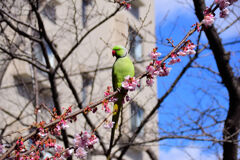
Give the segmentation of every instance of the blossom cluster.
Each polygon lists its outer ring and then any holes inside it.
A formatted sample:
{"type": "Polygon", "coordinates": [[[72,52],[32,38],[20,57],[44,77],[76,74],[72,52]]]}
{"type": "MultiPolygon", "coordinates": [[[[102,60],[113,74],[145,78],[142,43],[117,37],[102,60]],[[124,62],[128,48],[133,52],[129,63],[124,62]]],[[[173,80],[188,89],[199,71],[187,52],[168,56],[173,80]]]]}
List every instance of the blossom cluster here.
{"type": "Polygon", "coordinates": [[[54,157],[51,158],[54,159],[55,158],[57,160],[62,160],[66,159],[72,155],[73,151],[73,149],[68,149],[64,150],[64,148],[60,145],[56,144],[54,147],[55,151],[54,157]]]}
{"type": "Polygon", "coordinates": [[[104,125],[102,126],[106,129],[110,129],[113,128],[113,127],[115,123],[116,122],[109,121],[105,121],[104,125]]]}
{"type": "MultiPolygon", "coordinates": [[[[116,102],[117,100],[117,98],[116,97],[112,97],[109,99],[104,99],[102,102],[103,108],[102,108],[105,112],[110,113],[111,111],[111,110],[108,106],[109,102],[116,102]]],[[[106,97],[112,94],[113,92],[111,90],[112,87],[108,86],[106,91],[104,93],[105,98],[106,97]]]]}
{"type": "Polygon", "coordinates": [[[146,67],[146,69],[148,73],[147,77],[146,82],[148,86],[152,86],[154,82],[154,77],[157,76],[168,76],[170,72],[171,68],[168,68],[166,65],[166,63],[161,63],[163,62],[157,60],[152,62],[146,67]]]}
{"type": "MultiPolygon", "coordinates": [[[[40,157],[40,152],[46,149],[50,149],[55,148],[56,152],[54,156],[49,159],[57,159],[59,160],[68,158],[72,153],[72,151],[68,149],[63,150],[63,147],[60,146],[56,144],[56,139],[50,137],[49,133],[50,133],[55,136],[60,134],[61,129],[66,129],[64,128],[68,127],[67,122],[72,120],[75,118],[66,120],[66,116],[68,116],[72,111],[71,105],[70,107],[66,109],[62,115],[57,115],[56,110],[54,107],[53,111],[48,110],[50,113],[52,117],[51,121],[59,120],[59,122],[51,127],[49,128],[45,128],[45,126],[46,122],[44,121],[38,122],[40,123],[35,123],[34,125],[37,129],[37,134],[36,134],[32,136],[31,137],[29,141],[29,147],[25,147],[24,140],[22,137],[18,138],[15,149],[14,150],[16,159],[25,160],[38,160],[42,157],[40,157]]],[[[2,146],[0,146],[0,155],[3,151],[2,150],[2,146]]]]}
{"type": "MultiPolygon", "coordinates": [[[[151,59],[154,60],[146,67],[147,73],[148,71],[146,82],[148,86],[152,86],[154,82],[154,77],[157,76],[168,76],[171,69],[166,66],[166,63],[164,63],[160,60],[158,60],[161,53],[157,52],[157,48],[154,48],[150,54],[151,59]]],[[[177,53],[171,53],[170,58],[171,56],[171,60],[168,63],[168,65],[171,65],[179,62],[182,60],[178,57],[181,56],[183,56],[195,54],[197,52],[193,49],[196,47],[189,39],[181,48],[177,53]]]]}
{"type": "MultiPolygon", "coordinates": [[[[112,94],[113,92],[111,90],[112,87],[110,86],[108,86],[106,91],[104,93],[105,98],[106,97],[112,94]]],[[[115,97],[111,97],[109,100],[109,102],[116,102],[117,100],[117,98],[115,97]]]]}
{"type": "MultiPolygon", "coordinates": [[[[93,134],[88,133],[90,132],[84,131],[74,137],[74,146],[71,148],[63,149],[65,148],[60,145],[56,144],[56,140],[51,138],[49,138],[43,143],[44,145],[45,146],[41,148],[54,148],[55,152],[53,157],[47,158],[45,159],[51,159],[62,160],[66,159],[72,155],[74,153],[77,158],[84,158],[87,154],[88,151],[93,148],[93,145],[98,142],[98,138],[93,134]]],[[[39,146],[40,142],[38,141],[37,141],[39,146]]],[[[36,159],[40,159],[38,158],[33,158],[36,159]]],[[[42,143],[41,146],[43,146],[42,143]]]]}
{"type": "Polygon", "coordinates": [[[75,154],[77,158],[83,158],[87,155],[87,151],[90,149],[92,149],[94,144],[98,142],[98,138],[93,134],[88,133],[90,132],[85,131],[84,132],[80,132],[82,133],[76,135],[74,139],[75,154]]]}
{"type": "Polygon", "coordinates": [[[87,105],[84,109],[84,114],[87,114],[89,112],[95,113],[97,111],[97,107],[91,108],[88,106],[87,105]]]}
{"type": "Polygon", "coordinates": [[[225,18],[229,13],[229,9],[227,7],[231,5],[238,0],[215,0],[214,2],[218,5],[219,5],[220,12],[220,16],[221,18],[225,18]]]}
{"type": "MultiPolygon", "coordinates": [[[[229,13],[229,11],[228,6],[232,5],[235,2],[239,0],[214,0],[214,2],[220,10],[220,18],[225,18],[229,13]]],[[[213,24],[215,19],[214,14],[213,12],[212,14],[212,9],[207,7],[204,12],[204,17],[203,21],[202,21],[205,27],[209,27],[213,24]]]]}
{"type": "Polygon", "coordinates": [[[23,139],[21,136],[20,139],[19,137],[16,143],[15,152],[16,157],[19,158],[20,158],[20,153],[25,151],[26,150],[23,139]]]}
{"type": "Polygon", "coordinates": [[[179,62],[182,60],[178,57],[181,56],[192,55],[196,53],[196,51],[194,49],[196,46],[189,40],[187,41],[186,42],[177,53],[171,53],[171,59],[168,63],[168,65],[171,65],[179,62]]]}
{"type": "Polygon", "coordinates": [[[126,76],[124,81],[122,83],[122,87],[127,90],[132,91],[134,91],[136,88],[137,87],[139,86],[139,80],[138,80],[134,77],[130,77],[130,75],[126,76]]]}
{"type": "Polygon", "coordinates": [[[152,60],[157,60],[159,56],[160,58],[161,54],[162,53],[157,52],[157,48],[154,48],[150,54],[149,56],[150,56],[152,60]]]}
{"type": "Polygon", "coordinates": [[[108,99],[104,99],[102,102],[103,107],[102,108],[106,113],[110,113],[111,111],[111,110],[108,105],[109,101],[108,99]]]}
{"type": "Polygon", "coordinates": [[[181,56],[192,55],[196,53],[197,52],[193,49],[197,46],[195,45],[194,45],[189,39],[181,49],[176,55],[181,56]]]}
{"type": "Polygon", "coordinates": [[[211,12],[211,8],[206,8],[204,12],[204,19],[202,20],[202,24],[203,23],[205,27],[209,27],[213,25],[215,18],[213,14],[211,12]]]}
{"type": "Polygon", "coordinates": [[[146,68],[147,72],[148,72],[146,81],[147,85],[152,86],[154,82],[154,76],[167,76],[169,73],[171,69],[167,67],[165,63],[163,63],[159,60],[158,59],[161,54],[162,53],[157,52],[157,48],[154,48],[150,54],[149,56],[150,56],[153,61],[151,62],[150,63],[146,68]]]}
{"type": "Polygon", "coordinates": [[[40,152],[38,151],[34,152],[32,152],[28,155],[25,155],[17,156],[16,159],[23,160],[40,160],[40,152]]]}
{"type": "Polygon", "coordinates": [[[40,151],[41,151],[45,148],[51,147],[49,142],[51,141],[50,138],[48,138],[45,140],[37,138],[39,136],[35,136],[31,137],[31,143],[30,152],[31,150],[33,151],[28,153],[30,154],[24,154],[27,150],[24,143],[24,139],[22,137],[18,138],[17,143],[16,141],[15,154],[15,159],[26,160],[39,160],[40,158],[40,151]],[[38,150],[36,151],[33,150],[36,148],[38,148],[38,150]],[[35,139],[35,141],[32,140],[35,139]]]}
{"type": "Polygon", "coordinates": [[[66,120],[65,117],[69,115],[70,112],[71,114],[72,110],[72,106],[71,106],[67,108],[62,115],[57,115],[56,110],[57,109],[53,109],[52,118],[51,122],[52,121],[53,121],[57,119],[60,119],[60,121],[54,126],[50,128],[50,132],[51,134],[56,136],[60,136],[62,128],[63,129],[65,129],[69,127],[67,124],[68,120],[70,122],[74,121],[72,120],[76,121],[76,117],[74,117],[71,119],[66,120]]]}
{"type": "Polygon", "coordinates": [[[45,159],[51,159],[62,160],[66,159],[72,155],[74,153],[77,158],[84,158],[87,154],[88,151],[93,148],[93,145],[98,142],[98,138],[93,134],[88,133],[90,132],[84,131],[74,137],[74,146],[70,148],[65,149],[60,145],[56,144],[56,140],[54,139],[48,138],[44,143],[44,148],[54,148],[55,152],[53,157],[47,158],[45,159]]]}
{"type": "Polygon", "coordinates": [[[38,136],[40,136],[40,138],[44,138],[47,134],[49,130],[51,134],[56,136],[60,136],[61,134],[61,129],[65,129],[69,127],[67,124],[68,121],[72,122],[72,120],[76,120],[74,116],[72,119],[65,120],[67,119],[64,118],[72,112],[72,110],[71,105],[70,107],[66,109],[62,115],[57,115],[56,110],[54,107],[52,114],[51,112],[52,117],[51,121],[56,121],[54,120],[60,119],[60,120],[57,124],[53,126],[48,129],[44,129],[44,126],[46,122],[42,121],[38,124],[35,124],[35,125],[38,129],[38,136]]]}

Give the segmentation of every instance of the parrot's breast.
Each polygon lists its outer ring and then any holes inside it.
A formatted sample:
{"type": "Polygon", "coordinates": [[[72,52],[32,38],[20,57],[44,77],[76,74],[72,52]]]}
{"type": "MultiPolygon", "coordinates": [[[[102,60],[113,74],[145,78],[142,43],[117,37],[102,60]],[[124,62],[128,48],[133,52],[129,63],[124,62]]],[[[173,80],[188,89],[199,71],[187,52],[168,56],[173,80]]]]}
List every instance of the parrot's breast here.
{"type": "Polygon", "coordinates": [[[122,82],[123,82],[125,77],[129,75],[131,77],[133,77],[135,72],[134,70],[134,66],[131,60],[127,55],[126,57],[120,58],[118,58],[115,62],[113,66],[112,73],[112,81],[114,90],[115,90],[120,87],[121,87],[122,82]]]}

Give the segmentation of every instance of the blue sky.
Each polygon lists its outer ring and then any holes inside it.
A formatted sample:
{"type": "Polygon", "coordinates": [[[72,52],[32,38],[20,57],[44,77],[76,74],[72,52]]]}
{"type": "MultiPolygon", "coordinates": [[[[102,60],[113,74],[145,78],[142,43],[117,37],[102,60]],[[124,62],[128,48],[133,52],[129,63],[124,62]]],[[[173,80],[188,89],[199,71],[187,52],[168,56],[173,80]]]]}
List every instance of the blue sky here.
{"type": "MultiPolygon", "coordinates": [[[[197,108],[201,110],[206,110],[208,107],[217,108],[220,104],[222,108],[215,112],[223,121],[227,115],[225,111],[228,107],[228,95],[226,89],[219,82],[222,80],[217,76],[201,69],[192,68],[191,67],[180,81],[177,86],[164,102],[162,106],[159,110],[159,126],[168,130],[174,130],[170,127],[174,127],[176,122],[176,117],[182,117],[187,123],[189,116],[193,119],[199,116],[197,113],[189,112],[189,108],[197,108]],[[214,102],[211,97],[216,97],[214,102]]],[[[176,44],[180,41],[190,28],[192,24],[194,24],[198,21],[196,16],[194,14],[194,8],[191,0],[155,0],[156,23],[157,45],[159,49],[158,51],[165,55],[173,48],[162,45],[162,42],[166,43],[166,38],[172,37],[176,44]]],[[[214,146],[210,151],[204,147],[207,143],[194,142],[181,140],[168,140],[160,142],[160,159],[163,160],[167,159],[178,160],[192,159],[209,159],[213,160],[218,158],[214,154],[215,152],[214,147],[218,147],[217,150],[221,153],[221,148],[218,146],[214,146]],[[176,147],[179,145],[185,147],[176,147]]],[[[160,97],[166,90],[184,66],[188,61],[188,57],[183,57],[181,63],[171,66],[172,70],[168,77],[158,78],[158,97],[160,97]]],[[[215,62],[210,50],[207,50],[200,54],[197,63],[204,66],[211,67],[214,71],[218,72],[215,62]]],[[[240,23],[237,23],[236,27],[232,27],[225,33],[221,35],[223,43],[230,42],[236,39],[240,40],[239,36],[240,30],[240,23]]],[[[232,50],[232,55],[231,64],[234,66],[239,66],[240,54],[233,52],[240,49],[239,43],[225,48],[227,51],[232,50]]],[[[219,19],[217,15],[216,26],[226,26],[235,16],[231,16],[226,19],[219,19]]],[[[218,126],[212,129],[220,130],[217,133],[221,138],[221,126],[218,126]]],[[[197,34],[194,34],[190,39],[195,43],[197,38],[197,34]]],[[[204,43],[208,42],[207,41],[204,34],[200,40],[204,43]]],[[[207,6],[213,1],[207,0],[207,6]]],[[[206,123],[211,123],[210,121],[206,123]]]]}

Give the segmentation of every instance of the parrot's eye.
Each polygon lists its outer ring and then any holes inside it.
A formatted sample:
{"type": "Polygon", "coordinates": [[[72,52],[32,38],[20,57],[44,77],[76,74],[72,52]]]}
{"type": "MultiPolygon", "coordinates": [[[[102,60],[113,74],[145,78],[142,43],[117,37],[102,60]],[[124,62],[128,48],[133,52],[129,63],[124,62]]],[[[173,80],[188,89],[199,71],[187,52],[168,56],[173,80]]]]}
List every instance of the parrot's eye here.
{"type": "Polygon", "coordinates": [[[112,56],[115,56],[116,55],[116,51],[114,50],[112,50],[112,56]]]}

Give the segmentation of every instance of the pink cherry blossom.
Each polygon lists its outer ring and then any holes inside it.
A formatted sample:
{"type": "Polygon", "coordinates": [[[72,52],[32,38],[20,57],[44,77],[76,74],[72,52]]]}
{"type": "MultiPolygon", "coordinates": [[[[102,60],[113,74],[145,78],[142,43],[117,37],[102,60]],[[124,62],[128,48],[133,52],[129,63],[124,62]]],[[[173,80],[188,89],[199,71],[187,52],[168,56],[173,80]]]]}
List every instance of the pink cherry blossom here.
{"type": "Polygon", "coordinates": [[[229,11],[227,7],[231,5],[235,2],[239,0],[215,0],[215,3],[219,5],[220,11],[220,18],[225,18],[229,13],[229,11]]]}
{"type": "Polygon", "coordinates": [[[171,55],[171,59],[172,58],[168,64],[170,65],[173,64],[177,63],[181,61],[178,57],[176,53],[172,53],[171,55]]]}
{"type": "Polygon", "coordinates": [[[98,138],[94,135],[92,133],[92,136],[89,132],[85,131],[80,134],[76,135],[74,139],[74,143],[75,147],[79,147],[86,148],[88,149],[93,147],[94,144],[98,142],[98,138]]]}
{"type": "Polygon", "coordinates": [[[146,69],[149,73],[149,74],[154,75],[158,75],[158,72],[152,64],[151,64],[147,66],[146,69]]]}
{"type": "Polygon", "coordinates": [[[219,5],[220,10],[221,10],[229,6],[230,4],[231,3],[227,0],[215,0],[215,3],[219,5]]]}
{"type": "Polygon", "coordinates": [[[56,125],[56,126],[51,132],[52,135],[60,136],[61,134],[61,127],[58,125],[56,125]]]}
{"type": "Polygon", "coordinates": [[[40,158],[39,153],[37,152],[32,152],[29,154],[31,156],[27,157],[20,157],[20,160],[22,158],[24,160],[39,160],[40,158]]]}
{"type": "Polygon", "coordinates": [[[42,138],[44,138],[47,134],[47,132],[46,134],[43,128],[39,128],[39,130],[38,135],[42,138]]]}
{"type": "Polygon", "coordinates": [[[146,83],[147,85],[152,87],[154,83],[154,81],[153,77],[151,78],[147,78],[146,83]]]}
{"type": "Polygon", "coordinates": [[[177,54],[177,55],[182,56],[186,56],[187,54],[187,53],[183,51],[179,51],[177,54]]]}
{"type": "Polygon", "coordinates": [[[74,151],[73,149],[67,149],[63,154],[63,156],[65,159],[70,157],[74,151]]]}
{"type": "Polygon", "coordinates": [[[229,12],[228,8],[224,8],[226,9],[221,10],[220,14],[220,18],[225,18],[229,13],[229,12]]]}
{"type": "Polygon", "coordinates": [[[106,97],[110,95],[110,93],[108,92],[104,92],[104,96],[106,97]]]}
{"type": "Polygon", "coordinates": [[[115,102],[119,99],[115,97],[111,97],[109,100],[109,102],[115,102]]]}
{"type": "Polygon", "coordinates": [[[70,127],[68,126],[66,121],[63,119],[59,122],[59,124],[62,130],[63,129],[70,127]]]}
{"type": "Polygon", "coordinates": [[[80,134],[75,136],[74,141],[75,146],[79,147],[83,147],[83,148],[87,146],[87,144],[86,146],[88,139],[92,136],[86,131],[84,131],[84,132],[80,134]]]}
{"type": "Polygon", "coordinates": [[[190,49],[185,52],[189,55],[195,54],[197,52],[194,50],[190,50],[190,49]]]}
{"type": "Polygon", "coordinates": [[[179,58],[173,58],[169,61],[168,65],[171,65],[177,63],[181,61],[179,58]]]}
{"type": "Polygon", "coordinates": [[[161,62],[162,61],[156,61],[155,65],[156,63],[156,69],[158,72],[158,76],[168,76],[168,75],[170,72],[171,68],[166,67],[166,64],[161,62]]]}
{"type": "Polygon", "coordinates": [[[94,144],[98,143],[99,140],[98,139],[95,135],[92,134],[90,138],[89,138],[87,142],[87,146],[88,148],[92,148],[94,144]]]}
{"type": "Polygon", "coordinates": [[[111,110],[108,106],[109,100],[105,99],[102,101],[103,106],[102,109],[105,110],[106,113],[110,113],[111,111],[111,110]]]}
{"type": "MultiPolygon", "coordinates": [[[[108,86],[107,89],[108,90],[104,92],[104,96],[106,97],[113,93],[112,91],[111,93],[111,88],[113,87],[108,86]]],[[[109,102],[116,102],[117,100],[117,98],[115,97],[111,97],[106,104],[102,104],[104,105],[104,108],[108,103],[109,102]]]]}
{"type": "Polygon", "coordinates": [[[180,55],[181,54],[182,55],[186,54],[187,55],[191,55],[196,53],[197,52],[193,49],[197,46],[190,42],[183,48],[183,52],[185,53],[177,53],[180,55]]]}
{"type": "Polygon", "coordinates": [[[210,14],[206,14],[204,17],[203,21],[202,21],[205,26],[208,27],[212,26],[214,22],[214,18],[213,14],[209,13],[210,14]]]}
{"type": "Polygon", "coordinates": [[[63,152],[63,148],[64,149],[61,145],[55,144],[54,148],[56,152],[60,152],[59,153],[63,152]]]}
{"type": "Polygon", "coordinates": [[[150,55],[151,59],[156,60],[157,60],[158,57],[162,55],[160,54],[162,53],[156,52],[156,50],[155,50],[151,52],[150,55]]]}
{"type": "Polygon", "coordinates": [[[197,46],[192,43],[189,43],[187,47],[187,49],[193,50],[193,49],[197,46]]]}
{"type": "Polygon", "coordinates": [[[67,158],[71,156],[73,152],[73,149],[69,149],[65,151],[63,155],[65,159],[66,158],[67,158]]]}
{"type": "Polygon", "coordinates": [[[221,11],[222,10],[229,6],[230,4],[230,2],[223,0],[219,3],[219,7],[221,11]]]}
{"type": "Polygon", "coordinates": [[[79,149],[77,149],[75,154],[77,158],[82,158],[86,157],[87,153],[87,152],[84,148],[80,147],[77,148],[79,149]]]}
{"type": "Polygon", "coordinates": [[[84,143],[85,144],[82,139],[81,135],[77,134],[74,139],[74,146],[79,147],[84,147],[84,143]]]}
{"type": "Polygon", "coordinates": [[[177,54],[173,53],[171,53],[171,58],[177,58],[177,54]]]}
{"type": "Polygon", "coordinates": [[[104,93],[105,98],[106,97],[110,95],[111,93],[111,86],[107,86],[107,89],[104,93]]]}
{"type": "Polygon", "coordinates": [[[158,66],[161,66],[162,65],[162,61],[160,59],[158,62],[158,60],[154,63],[158,66]]]}
{"type": "Polygon", "coordinates": [[[129,75],[125,77],[125,81],[122,82],[122,87],[127,90],[134,91],[136,88],[138,84],[138,79],[137,81],[135,77],[130,77],[129,75]]]}
{"type": "Polygon", "coordinates": [[[105,129],[109,129],[113,128],[113,127],[115,123],[116,122],[108,121],[107,122],[106,121],[104,125],[103,125],[105,129]]]}
{"type": "MultiPolygon", "coordinates": [[[[46,143],[45,142],[45,147],[47,147],[52,148],[56,146],[54,145],[56,145],[54,141],[50,140],[46,143]]],[[[41,141],[37,141],[39,142],[35,144],[37,145],[40,145],[41,143],[41,141]]]]}
{"type": "Polygon", "coordinates": [[[127,11],[128,10],[131,9],[131,4],[127,3],[126,6],[127,11]]]}
{"type": "Polygon", "coordinates": [[[124,6],[127,10],[130,9],[131,9],[131,4],[125,1],[123,1],[119,3],[124,6]]]}
{"type": "Polygon", "coordinates": [[[162,67],[159,71],[159,75],[157,75],[161,77],[162,76],[168,76],[170,72],[171,68],[165,67],[163,69],[162,67]]]}

